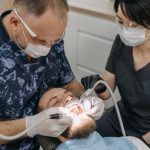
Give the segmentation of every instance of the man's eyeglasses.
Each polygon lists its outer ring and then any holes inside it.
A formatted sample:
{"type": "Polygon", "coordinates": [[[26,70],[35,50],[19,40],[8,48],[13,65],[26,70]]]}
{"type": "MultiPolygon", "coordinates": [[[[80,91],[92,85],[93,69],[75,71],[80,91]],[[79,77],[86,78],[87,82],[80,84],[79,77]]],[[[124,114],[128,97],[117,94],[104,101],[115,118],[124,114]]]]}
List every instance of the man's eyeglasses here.
{"type": "MultiPolygon", "coordinates": [[[[16,15],[21,21],[29,33],[32,38],[36,38],[38,35],[32,31],[24,21],[17,12],[15,8],[14,7],[14,11],[16,15]]],[[[61,42],[63,39],[65,35],[65,32],[64,32],[60,39],[59,39],[56,41],[51,43],[52,46],[61,42]]]]}

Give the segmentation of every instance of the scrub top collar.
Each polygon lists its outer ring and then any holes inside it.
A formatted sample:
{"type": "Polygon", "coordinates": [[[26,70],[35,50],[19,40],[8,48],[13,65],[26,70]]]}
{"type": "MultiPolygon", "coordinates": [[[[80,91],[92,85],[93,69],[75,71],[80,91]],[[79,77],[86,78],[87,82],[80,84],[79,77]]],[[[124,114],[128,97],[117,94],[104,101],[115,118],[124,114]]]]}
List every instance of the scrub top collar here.
{"type": "Polygon", "coordinates": [[[5,27],[4,26],[3,22],[2,22],[4,18],[5,17],[9,14],[10,14],[12,10],[8,10],[8,11],[3,12],[0,17],[0,32],[1,36],[0,40],[3,42],[7,42],[11,39],[10,38],[7,32],[5,27]]]}

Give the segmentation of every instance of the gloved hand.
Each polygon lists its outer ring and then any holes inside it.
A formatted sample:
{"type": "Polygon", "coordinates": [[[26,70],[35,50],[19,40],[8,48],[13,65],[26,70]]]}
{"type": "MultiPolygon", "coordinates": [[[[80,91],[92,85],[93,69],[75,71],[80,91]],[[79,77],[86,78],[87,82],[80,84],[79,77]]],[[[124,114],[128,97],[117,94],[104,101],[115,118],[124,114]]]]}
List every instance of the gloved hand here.
{"type": "Polygon", "coordinates": [[[68,111],[64,108],[60,107],[55,108],[54,106],[53,108],[49,108],[45,110],[40,113],[33,116],[27,116],[26,119],[26,129],[28,129],[32,126],[34,125],[41,120],[43,120],[45,118],[51,118],[48,116],[55,114],[61,114],[62,116],[62,118],[58,119],[46,119],[36,126],[27,132],[27,135],[32,138],[33,137],[36,135],[40,135],[52,137],[56,137],[58,136],[65,131],[67,127],[71,125],[72,121],[70,117],[67,117],[67,115],[68,111]]]}
{"type": "MultiPolygon", "coordinates": [[[[103,115],[104,109],[104,105],[103,100],[97,97],[87,96],[89,97],[85,97],[81,99],[80,100],[84,106],[84,100],[86,104],[88,99],[89,102],[90,100],[91,105],[90,110],[88,105],[88,110],[88,111],[85,112],[86,114],[92,117],[96,120],[97,120],[103,115]]],[[[83,109],[87,110],[86,108],[83,109]]]]}
{"type": "MultiPolygon", "coordinates": [[[[101,75],[95,74],[93,75],[92,75],[85,77],[81,78],[81,82],[85,90],[87,90],[93,88],[93,87],[97,81],[102,80],[104,80],[99,76],[101,75]]],[[[106,86],[103,84],[101,83],[96,86],[95,91],[97,94],[100,94],[106,91],[106,86]]]]}

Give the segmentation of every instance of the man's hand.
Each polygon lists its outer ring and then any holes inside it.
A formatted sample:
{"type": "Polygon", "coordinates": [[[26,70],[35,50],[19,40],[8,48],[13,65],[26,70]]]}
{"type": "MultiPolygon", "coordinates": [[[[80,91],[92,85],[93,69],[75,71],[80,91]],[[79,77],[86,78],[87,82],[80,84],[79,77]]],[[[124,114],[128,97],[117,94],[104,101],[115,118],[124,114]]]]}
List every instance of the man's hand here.
{"type": "Polygon", "coordinates": [[[64,86],[63,88],[71,92],[72,92],[75,97],[80,98],[80,97],[85,91],[81,84],[76,80],[73,80],[72,82],[64,86]]]}
{"type": "MultiPolygon", "coordinates": [[[[100,80],[104,80],[99,76],[101,75],[95,74],[93,75],[92,75],[85,77],[81,79],[81,82],[85,90],[87,90],[93,88],[96,82],[100,80]]],[[[100,85],[99,83],[95,89],[95,92],[98,94],[100,94],[106,91],[106,89],[105,84],[104,86],[101,82],[100,85]]]]}
{"type": "Polygon", "coordinates": [[[91,102],[91,107],[92,105],[91,109],[86,112],[86,114],[92,117],[96,120],[97,120],[103,115],[104,109],[104,105],[103,101],[99,98],[98,97],[94,97],[90,96],[92,97],[86,97],[81,99],[81,100],[83,104],[85,100],[86,102],[87,100],[91,102]]]}
{"type": "Polygon", "coordinates": [[[53,107],[63,107],[66,102],[66,100],[70,101],[68,100],[73,96],[72,93],[64,89],[60,88],[54,88],[52,89],[51,89],[44,93],[42,97],[40,99],[39,104],[38,108],[39,106],[39,111],[45,110],[46,108],[53,107]]]}
{"type": "Polygon", "coordinates": [[[27,135],[32,138],[33,137],[36,135],[40,135],[52,137],[57,137],[65,131],[67,127],[71,125],[72,121],[70,117],[68,117],[68,113],[70,113],[65,109],[61,107],[56,107],[58,108],[52,107],[54,108],[49,108],[38,114],[33,116],[30,116],[26,117],[26,128],[27,130],[39,122],[41,122],[40,123],[31,129],[27,132],[27,135]],[[50,117],[50,115],[55,115],[53,114],[58,114],[62,116],[62,118],[58,119],[49,119],[50,117]]]}

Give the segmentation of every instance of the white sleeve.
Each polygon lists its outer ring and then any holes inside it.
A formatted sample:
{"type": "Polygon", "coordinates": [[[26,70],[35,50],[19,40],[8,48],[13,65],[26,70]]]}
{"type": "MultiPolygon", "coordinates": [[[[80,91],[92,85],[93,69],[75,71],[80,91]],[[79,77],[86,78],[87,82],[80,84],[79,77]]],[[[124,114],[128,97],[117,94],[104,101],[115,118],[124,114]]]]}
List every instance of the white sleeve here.
{"type": "Polygon", "coordinates": [[[144,142],[139,139],[135,137],[127,136],[129,137],[125,137],[123,138],[127,139],[133,143],[138,149],[139,150],[150,150],[150,149],[144,142]]]}

